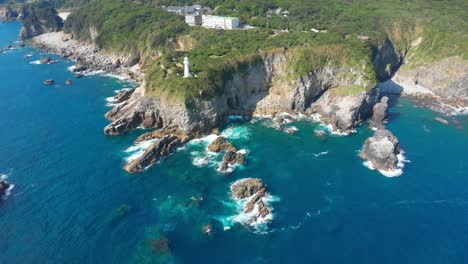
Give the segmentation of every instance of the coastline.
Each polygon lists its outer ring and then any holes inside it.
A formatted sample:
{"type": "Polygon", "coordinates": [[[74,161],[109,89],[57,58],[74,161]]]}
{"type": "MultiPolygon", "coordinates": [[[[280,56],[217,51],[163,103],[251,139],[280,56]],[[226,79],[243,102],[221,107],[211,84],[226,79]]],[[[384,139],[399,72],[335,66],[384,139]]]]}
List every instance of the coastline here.
{"type": "Polygon", "coordinates": [[[120,79],[131,80],[140,83],[142,83],[144,79],[144,74],[139,64],[131,65],[133,66],[121,64],[125,61],[125,57],[114,54],[110,54],[96,48],[91,44],[76,40],[71,38],[71,36],[61,31],[57,32],[52,32],[39,35],[30,39],[30,42],[33,47],[47,52],[57,54],[64,58],[70,59],[76,62],[77,66],[83,69],[71,69],[78,73],[87,73],[101,71],[106,74],[115,75],[120,79]]]}

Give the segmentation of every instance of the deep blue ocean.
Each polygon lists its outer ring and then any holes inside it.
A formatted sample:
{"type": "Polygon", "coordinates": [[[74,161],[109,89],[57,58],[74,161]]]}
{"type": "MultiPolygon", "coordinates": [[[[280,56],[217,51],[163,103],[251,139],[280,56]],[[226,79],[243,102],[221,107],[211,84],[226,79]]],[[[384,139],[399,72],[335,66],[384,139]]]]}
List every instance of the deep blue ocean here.
{"type": "MultiPolygon", "coordinates": [[[[199,167],[195,166],[197,159],[206,155],[204,141],[194,141],[143,173],[130,175],[121,168],[126,159],[136,152],[132,141],[144,131],[137,131],[125,136],[111,137],[103,135],[103,129],[108,123],[103,114],[110,109],[106,98],[113,96],[115,91],[133,85],[114,78],[95,75],[76,80],[67,68],[74,63],[61,59],[53,65],[38,65],[30,63],[46,55],[28,47],[10,50],[0,55],[0,171],[15,186],[10,195],[0,203],[0,263],[468,263],[468,117],[446,117],[451,123],[446,126],[432,119],[439,114],[429,109],[417,107],[408,99],[402,98],[392,107],[389,128],[399,138],[408,160],[401,177],[389,178],[364,166],[357,153],[372,131],[363,124],[355,134],[346,137],[329,135],[325,141],[313,134],[320,125],[307,121],[294,122],[299,131],[294,136],[268,127],[263,123],[234,123],[223,132],[235,145],[248,151],[248,164],[227,176],[217,173],[215,164],[199,167]],[[237,209],[229,194],[229,187],[234,181],[246,177],[259,177],[266,183],[272,196],[273,220],[266,226],[251,230],[235,224],[237,209]],[[203,235],[201,230],[208,222],[213,224],[215,233],[210,236],[203,235]],[[170,249],[155,251],[155,242],[167,239],[170,249]],[[52,77],[57,85],[47,87],[41,82],[52,77]],[[65,79],[73,79],[73,85],[65,86],[65,79]],[[32,58],[23,58],[31,52],[32,58]]],[[[0,48],[17,39],[21,24],[15,23],[0,24],[0,48]]]]}

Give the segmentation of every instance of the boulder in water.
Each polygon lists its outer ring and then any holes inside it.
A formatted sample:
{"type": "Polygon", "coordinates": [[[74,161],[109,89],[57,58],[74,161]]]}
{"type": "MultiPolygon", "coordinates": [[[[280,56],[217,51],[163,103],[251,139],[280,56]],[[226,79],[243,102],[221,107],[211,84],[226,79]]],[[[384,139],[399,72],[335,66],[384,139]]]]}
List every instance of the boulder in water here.
{"type": "Polygon", "coordinates": [[[54,85],[55,83],[55,81],[51,79],[47,79],[49,80],[45,80],[44,83],[44,84],[49,85],[54,85]]]}
{"type": "Polygon", "coordinates": [[[234,198],[242,200],[244,199],[248,199],[243,210],[250,215],[250,219],[244,224],[252,225],[256,224],[259,220],[263,220],[267,219],[270,214],[272,210],[267,205],[264,200],[268,194],[266,185],[259,179],[255,178],[246,178],[248,179],[243,179],[236,182],[231,186],[231,193],[234,198]]]}
{"type": "Polygon", "coordinates": [[[209,150],[213,152],[230,151],[236,152],[237,150],[237,148],[224,137],[219,136],[221,137],[217,137],[208,147],[209,150]]]}
{"type": "Polygon", "coordinates": [[[388,130],[384,129],[382,130],[377,130],[372,137],[368,138],[365,142],[360,155],[362,159],[369,161],[375,169],[386,171],[391,171],[397,169],[398,163],[398,157],[397,155],[401,153],[400,145],[398,139],[388,130]]]}
{"type": "Polygon", "coordinates": [[[1,198],[6,195],[6,194],[8,190],[11,186],[7,181],[3,180],[0,179],[0,198],[1,198]]]}

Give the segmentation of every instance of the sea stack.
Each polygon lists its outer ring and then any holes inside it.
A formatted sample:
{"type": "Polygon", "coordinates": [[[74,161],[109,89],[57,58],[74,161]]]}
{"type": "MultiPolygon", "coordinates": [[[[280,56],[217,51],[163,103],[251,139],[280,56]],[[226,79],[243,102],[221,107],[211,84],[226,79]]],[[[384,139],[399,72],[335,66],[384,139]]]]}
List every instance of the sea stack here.
{"type": "Polygon", "coordinates": [[[231,193],[235,200],[247,200],[244,209],[244,213],[249,214],[250,218],[245,224],[250,225],[254,225],[259,222],[263,222],[271,220],[271,208],[268,207],[265,201],[265,199],[268,194],[267,187],[260,179],[256,178],[247,178],[236,181],[231,187],[231,193]]]}
{"type": "Polygon", "coordinates": [[[402,165],[400,161],[398,156],[404,152],[400,149],[400,145],[398,140],[389,130],[383,129],[381,130],[377,130],[372,137],[368,138],[365,142],[360,155],[362,159],[366,160],[370,168],[380,170],[384,175],[393,173],[398,174],[393,176],[397,176],[402,173],[397,173],[397,170],[401,169],[402,165]]]}

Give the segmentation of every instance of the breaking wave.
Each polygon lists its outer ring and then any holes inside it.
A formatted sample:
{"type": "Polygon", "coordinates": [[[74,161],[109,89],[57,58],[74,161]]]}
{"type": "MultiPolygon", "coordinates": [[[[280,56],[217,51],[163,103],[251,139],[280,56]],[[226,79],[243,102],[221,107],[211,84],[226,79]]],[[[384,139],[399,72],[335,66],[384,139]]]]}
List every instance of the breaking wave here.
{"type": "Polygon", "coordinates": [[[233,215],[216,217],[216,219],[222,223],[224,230],[228,230],[232,228],[235,224],[240,224],[251,227],[254,233],[268,233],[268,225],[274,218],[274,213],[273,208],[270,204],[280,201],[279,197],[269,194],[267,194],[262,200],[269,209],[272,212],[263,218],[259,217],[257,221],[251,222],[250,221],[254,215],[258,215],[259,211],[257,205],[255,205],[253,210],[249,213],[245,213],[244,210],[245,207],[252,197],[248,197],[243,199],[236,199],[232,197],[232,199],[228,201],[221,201],[222,204],[230,210],[236,212],[233,215]]]}
{"type": "Polygon", "coordinates": [[[123,151],[128,155],[124,158],[126,162],[130,162],[142,156],[147,149],[154,143],[158,140],[156,139],[152,139],[150,140],[149,140],[137,143],[134,145],[130,147],[123,151]]]}
{"type": "MultiPolygon", "coordinates": [[[[402,149],[399,154],[397,156],[398,161],[397,166],[397,168],[393,170],[378,170],[381,174],[387,177],[397,177],[402,175],[403,173],[403,169],[405,165],[405,163],[408,163],[412,161],[406,159],[404,155],[405,152],[402,149]]],[[[377,170],[371,161],[364,161],[363,164],[366,167],[372,170],[377,170]]]]}

